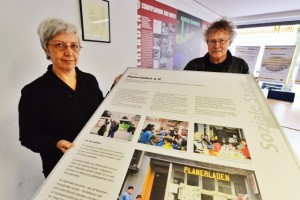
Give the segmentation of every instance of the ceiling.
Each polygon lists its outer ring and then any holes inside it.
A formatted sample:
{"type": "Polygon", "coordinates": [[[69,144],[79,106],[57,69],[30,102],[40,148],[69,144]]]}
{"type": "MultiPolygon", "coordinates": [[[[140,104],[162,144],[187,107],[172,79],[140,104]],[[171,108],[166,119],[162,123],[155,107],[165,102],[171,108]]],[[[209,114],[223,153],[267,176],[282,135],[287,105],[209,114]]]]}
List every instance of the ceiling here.
{"type": "Polygon", "coordinates": [[[192,7],[196,6],[197,3],[199,7],[204,7],[209,10],[216,15],[220,17],[226,17],[231,20],[237,25],[241,25],[267,23],[281,22],[286,21],[295,21],[300,20],[300,0],[238,0],[184,0],[192,7]]]}

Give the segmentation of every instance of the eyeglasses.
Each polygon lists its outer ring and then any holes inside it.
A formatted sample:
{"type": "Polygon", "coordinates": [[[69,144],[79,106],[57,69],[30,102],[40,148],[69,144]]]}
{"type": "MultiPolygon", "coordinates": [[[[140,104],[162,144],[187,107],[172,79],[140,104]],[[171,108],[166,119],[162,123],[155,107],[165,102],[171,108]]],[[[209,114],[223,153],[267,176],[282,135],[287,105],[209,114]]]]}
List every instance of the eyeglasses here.
{"type": "Polygon", "coordinates": [[[229,39],[222,39],[218,40],[207,40],[207,44],[210,46],[216,45],[218,43],[221,45],[225,45],[226,43],[229,39]]]}
{"type": "Polygon", "coordinates": [[[80,46],[76,43],[74,43],[69,46],[64,43],[63,43],[59,42],[61,43],[49,44],[47,45],[52,46],[56,49],[62,51],[64,51],[68,48],[66,47],[70,47],[73,51],[78,52],[79,52],[82,47],[80,46]]]}

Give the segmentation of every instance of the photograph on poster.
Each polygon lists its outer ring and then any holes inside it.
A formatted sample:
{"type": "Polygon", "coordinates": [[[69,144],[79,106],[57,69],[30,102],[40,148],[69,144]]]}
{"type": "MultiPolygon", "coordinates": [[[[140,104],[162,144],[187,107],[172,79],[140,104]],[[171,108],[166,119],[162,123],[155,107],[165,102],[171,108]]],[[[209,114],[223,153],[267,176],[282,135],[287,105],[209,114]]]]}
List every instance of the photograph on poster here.
{"type": "Polygon", "coordinates": [[[135,199],[136,195],[140,195],[147,200],[191,200],[200,199],[205,200],[222,199],[243,199],[260,200],[262,199],[256,179],[255,171],[249,170],[202,162],[189,160],[137,150],[135,150],[122,187],[120,194],[126,192],[129,186],[133,187],[132,195],[135,199]]]}
{"type": "Polygon", "coordinates": [[[208,155],[223,158],[235,159],[244,160],[246,159],[251,160],[249,149],[242,129],[229,127],[212,125],[198,123],[194,123],[194,152],[198,154],[208,155]]]}
{"type": "Polygon", "coordinates": [[[122,140],[131,141],[135,133],[135,131],[140,119],[140,115],[136,115],[132,114],[117,112],[105,110],[98,121],[93,128],[90,133],[105,137],[113,138],[122,140]]]}
{"type": "Polygon", "coordinates": [[[156,118],[147,116],[145,121],[139,138],[138,143],[150,145],[167,149],[186,151],[187,150],[188,130],[188,122],[161,118],[156,118]]]}

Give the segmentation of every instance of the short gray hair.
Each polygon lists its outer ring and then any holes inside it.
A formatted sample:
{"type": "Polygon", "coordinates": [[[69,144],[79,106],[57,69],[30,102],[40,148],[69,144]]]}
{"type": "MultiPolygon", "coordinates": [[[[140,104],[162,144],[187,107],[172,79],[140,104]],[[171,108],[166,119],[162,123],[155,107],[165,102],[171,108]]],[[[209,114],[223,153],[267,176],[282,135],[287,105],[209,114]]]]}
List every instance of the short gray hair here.
{"type": "MultiPolygon", "coordinates": [[[[57,18],[49,18],[44,20],[40,23],[40,24],[37,30],[37,32],[39,36],[41,45],[43,49],[47,49],[48,42],[57,35],[63,32],[67,32],[70,33],[72,32],[76,34],[78,38],[79,43],[80,41],[78,34],[78,30],[76,26],[61,19],[57,18]]],[[[48,57],[47,55],[47,59],[51,59],[48,57]]]]}

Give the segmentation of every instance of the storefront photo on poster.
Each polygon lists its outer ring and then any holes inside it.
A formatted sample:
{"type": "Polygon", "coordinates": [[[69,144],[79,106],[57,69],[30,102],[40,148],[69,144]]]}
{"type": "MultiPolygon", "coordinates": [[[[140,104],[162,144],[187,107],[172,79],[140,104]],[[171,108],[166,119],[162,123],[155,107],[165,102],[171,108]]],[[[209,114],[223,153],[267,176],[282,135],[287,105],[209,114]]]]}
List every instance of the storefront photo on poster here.
{"type": "Polygon", "coordinates": [[[122,187],[120,194],[126,191],[129,186],[134,186],[133,197],[140,195],[146,200],[189,200],[202,199],[206,200],[221,199],[243,199],[260,200],[262,199],[256,179],[255,172],[251,170],[236,168],[208,163],[189,160],[139,150],[135,150],[122,187]]]}

